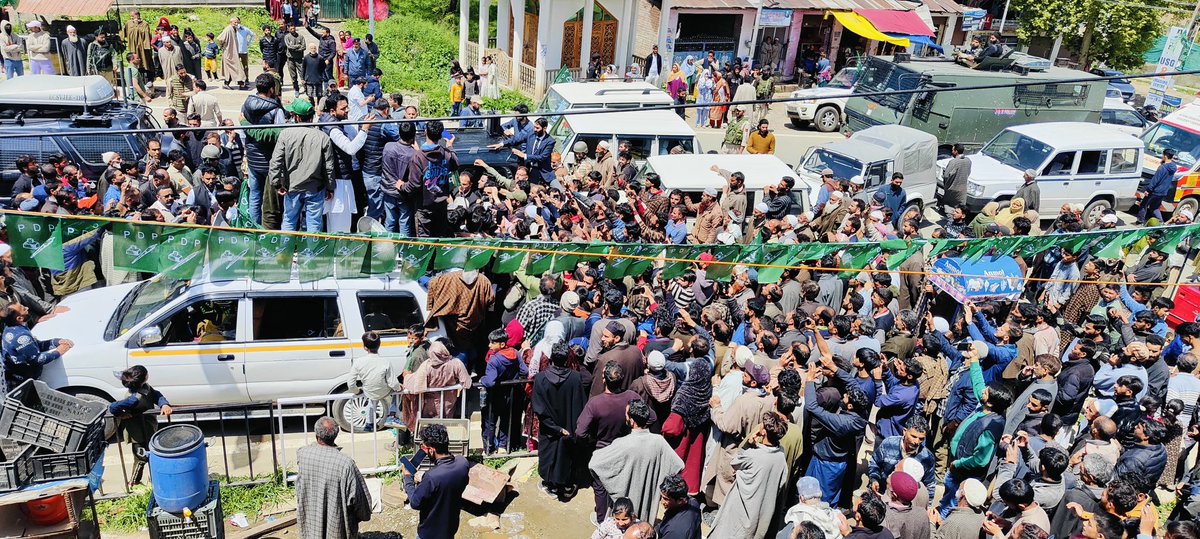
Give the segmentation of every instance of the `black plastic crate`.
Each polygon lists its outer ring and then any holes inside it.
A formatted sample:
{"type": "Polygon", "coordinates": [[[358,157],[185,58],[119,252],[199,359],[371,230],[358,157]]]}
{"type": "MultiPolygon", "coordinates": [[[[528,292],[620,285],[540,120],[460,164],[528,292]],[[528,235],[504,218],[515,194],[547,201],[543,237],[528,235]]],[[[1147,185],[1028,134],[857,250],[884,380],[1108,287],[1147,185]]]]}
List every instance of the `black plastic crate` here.
{"type": "Polygon", "coordinates": [[[10,492],[27,485],[32,475],[32,470],[29,458],[35,448],[29,445],[19,443],[6,439],[0,439],[0,492],[10,492]]]}
{"type": "Polygon", "coordinates": [[[200,508],[192,509],[192,516],[186,521],[182,516],[169,513],[158,508],[153,496],[151,496],[147,512],[147,525],[150,539],[225,539],[223,514],[221,509],[219,481],[210,482],[208,498],[200,508]]]}
{"type": "Polygon", "coordinates": [[[96,432],[103,432],[103,417],[107,410],[105,403],[82,400],[49,388],[47,384],[38,380],[28,380],[9,392],[0,408],[0,436],[57,452],[74,452],[84,450],[96,432]]]}
{"type": "Polygon", "coordinates": [[[41,482],[76,478],[87,476],[103,453],[105,443],[102,431],[96,430],[84,449],[79,451],[58,453],[43,449],[39,449],[28,458],[32,469],[32,482],[41,482]]]}

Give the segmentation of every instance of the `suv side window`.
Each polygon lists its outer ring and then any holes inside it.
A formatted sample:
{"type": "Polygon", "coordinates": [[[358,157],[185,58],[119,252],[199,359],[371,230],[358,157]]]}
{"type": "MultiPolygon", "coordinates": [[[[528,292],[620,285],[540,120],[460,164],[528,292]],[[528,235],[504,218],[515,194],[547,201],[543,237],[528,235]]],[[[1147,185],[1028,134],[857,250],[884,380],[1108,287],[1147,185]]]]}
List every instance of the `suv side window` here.
{"type": "MultiPolygon", "coordinates": [[[[643,161],[652,154],[652,150],[654,139],[653,137],[646,137],[630,136],[626,137],[618,136],[619,141],[627,140],[630,144],[630,153],[631,161],[643,161]]],[[[613,158],[618,157],[615,147],[613,158]]]]}
{"type": "Polygon", "coordinates": [[[217,299],[205,298],[200,299],[180,308],[160,324],[165,344],[209,344],[236,340],[239,298],[217,299]]]}
{"type": "Polygon", "coordinates": [[[45,163],[48,157],[62,151],[51,135],[42,137],[14,138],[4,141],[0,146],[0,170],[15,170],[15,160],[24,155],[32,155],[39,164],[45,163]]]}
{"type": "Polygon", "coordinates": [[[1104,173],[1107,167],[1108,150],[1093,150],[1080,152],[1080,159],[1077,174],[1093,174],[1104,173]]]}
{"type": "Polygon", "coordinates": [[[1140,163],[1138,157],[1138,150],[1134,148],[1125,148],[1123,149],[1116,149],[1112,150],[1112,160],[1110,166],[1110,173],[1125,173],[1136,172],[1140,167],[1140,163]]]}
{"type": "Polygon", "coordinates": [[[253,304],[253,341],[273,340],[305,340],[339,338],[345,335],[335,296],[309,296],[276,296],[252,298],[253,304]]]}
{"type": "Polygon", "coordinates": [[[685,154],[691,154],[696,152],[693,146],[693,139],[689,137],[660,137],[658,155],[668,155],[671,150],[677,147],[681,147],[681,152],[685,154]]]}
{"type": "Polygon", "coordinates": [[[366,331],[375,331],[383,337],[405,335],[411,325],[424,322],[417,299],[409,292],[391,292],[389,293],[362,293],[358,297],[363,326],[366,331]]]}

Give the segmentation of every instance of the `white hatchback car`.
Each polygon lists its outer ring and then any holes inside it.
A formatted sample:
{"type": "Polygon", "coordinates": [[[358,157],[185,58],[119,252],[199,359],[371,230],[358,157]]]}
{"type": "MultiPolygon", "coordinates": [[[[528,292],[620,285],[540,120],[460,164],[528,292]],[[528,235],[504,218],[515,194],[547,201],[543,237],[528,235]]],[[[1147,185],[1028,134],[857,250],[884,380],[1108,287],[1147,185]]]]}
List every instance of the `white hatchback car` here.
{"type": "MultiPolygon", "coordinates": [[[[221,282],[175,280],[159,276],[145,281],[90,290],[68,296],[59,304],[63,312],[41,320],[32,331],[39,338],[69,337],[76,345],[62,360],[46,365],[42,377],[50,386],[71,394],[113,401],[128,394],[116,378],[120,371],[138,363],[149,369],[151,384],[177,405],[208,405],[242,403],[345,392],[352,359],[365,354],[360,335],[371,329],[384,336],[380,354],[390,359],[399,373],[407,366],[407,328],[425,321],[426,293],[417,283],[387,275],[350,279],[325,279],[302,284],[295,275],[289,283],[267,284],[245,279],[221,282]]],[[[339,401],[332,412],[344,429],[365,421],[361,401],[339,401]]]]}

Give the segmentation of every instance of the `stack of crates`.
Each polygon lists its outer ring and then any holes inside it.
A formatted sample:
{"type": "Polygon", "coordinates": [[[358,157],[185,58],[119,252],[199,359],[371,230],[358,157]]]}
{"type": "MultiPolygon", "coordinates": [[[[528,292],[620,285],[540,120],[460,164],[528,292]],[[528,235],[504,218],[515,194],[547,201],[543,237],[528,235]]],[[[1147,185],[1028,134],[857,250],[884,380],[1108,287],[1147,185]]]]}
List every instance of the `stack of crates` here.
{"type": "Polygon", "coordinates": [[[88,474],[101,456],[105,445],[103,419],[107,408],[103,403],[82,400],[49,388],[46,383],[36,380],[28,380],[10,391],[0,406],[0,492],[13,491],[30,484],[82,477],[88,474]]]}
{"type": "Polygon", "coordinates": [[[211,481],[209,487],[208,496],[204,504],[192,511],[190,516],[169,513],[159,508],[153,496],[150,497],[150,502],[147,512],[147,525],[150,539],[224,539],[224,520],[221,508],[219,482],[211,481]]]}

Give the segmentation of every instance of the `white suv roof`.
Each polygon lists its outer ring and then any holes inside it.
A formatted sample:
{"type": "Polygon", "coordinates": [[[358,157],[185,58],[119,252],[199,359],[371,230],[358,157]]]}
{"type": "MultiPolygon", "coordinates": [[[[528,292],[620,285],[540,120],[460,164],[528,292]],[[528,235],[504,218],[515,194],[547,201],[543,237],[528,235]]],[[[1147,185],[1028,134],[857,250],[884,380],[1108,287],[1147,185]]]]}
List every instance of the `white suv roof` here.
{"type": "Polygon", "coordinates": [[[576,134],[607,134],[616,133],[622,135],[656,135],[695,136],[694,132],[687,122],[670,110],[637,110],[633,111],[611,112],[563,116],[563,120],[576,134]]]}
{"type": "Polygon", "coordinates": [[[672,104],[672,100],[666,92],[645,82],[616,82],[576,82],[553,84],[550,89],[576,108],[594,108],[624,104],[631,106],[643,106],[657,104],[672,104]]]}
{"type": "Polygon", "coordinates": [[[0,83],[0,106],[52,106],[56,107],[71,106],[99,106],[111,102],[115,96],[112,84],[97,75],[78,77],[55,75],[30,75],[12,78],[0,83]]]}
{"type": "Polygon", "coordinates": [[[1050,143],[1055,148],[1059,150],[1084,149],[1093,149],[1107,147],[1120,148],[1144,145],[1141,140],[1110,125],[1085,122],[1048,122],[1013,126],[1006,129],[1032,138],[1050,143]]]}

